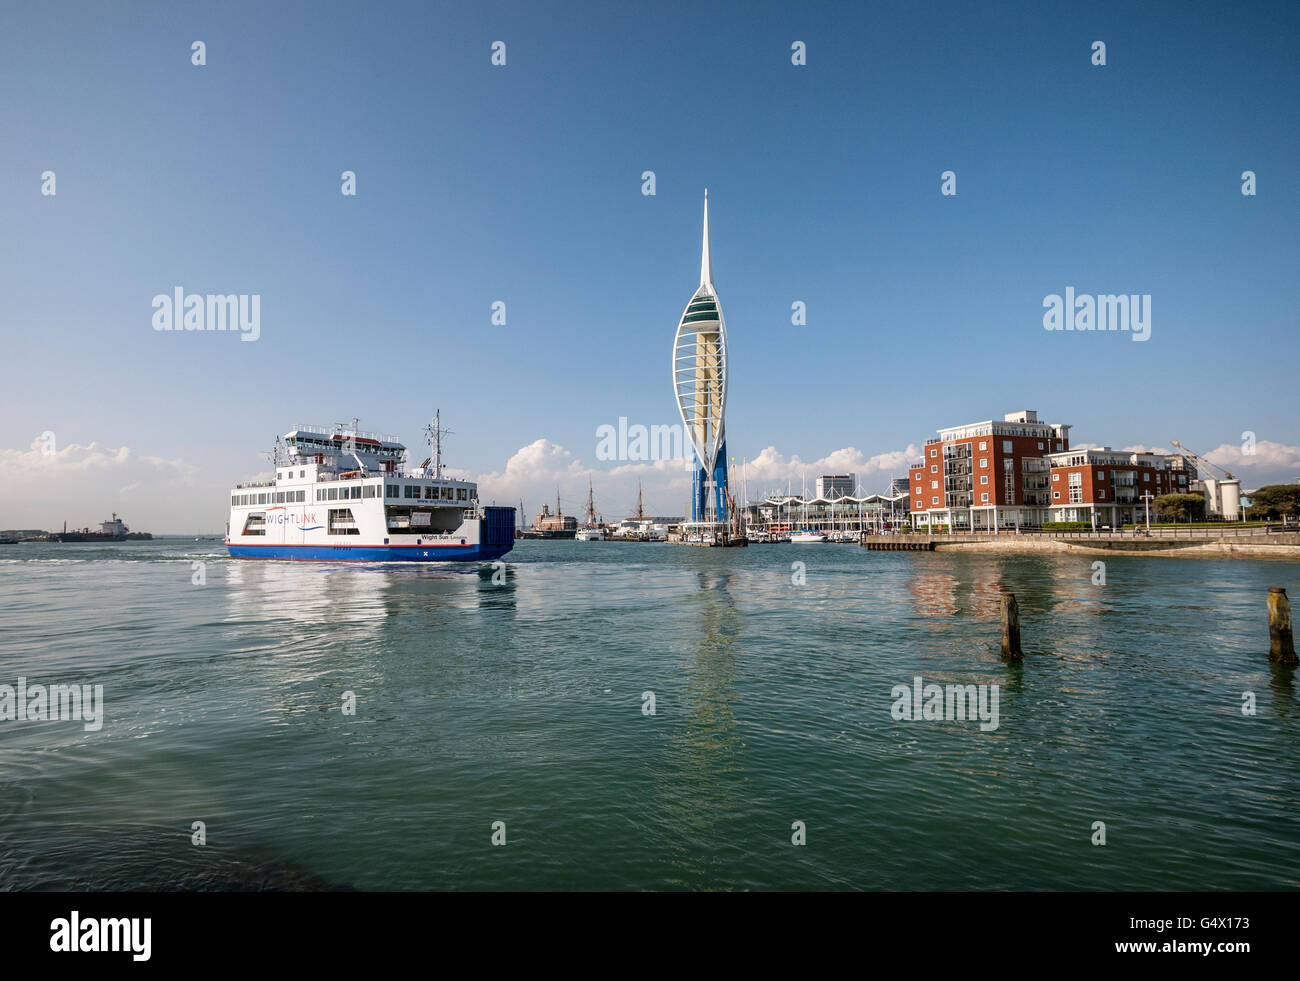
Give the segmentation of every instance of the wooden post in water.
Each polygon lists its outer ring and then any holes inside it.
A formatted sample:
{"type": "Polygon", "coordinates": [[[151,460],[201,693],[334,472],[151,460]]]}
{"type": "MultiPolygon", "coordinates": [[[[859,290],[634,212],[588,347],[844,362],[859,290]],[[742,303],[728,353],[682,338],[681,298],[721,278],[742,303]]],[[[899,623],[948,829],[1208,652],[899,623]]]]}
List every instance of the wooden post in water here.
{"type": "Polygon", "coordinates": [[[1285,665],[1294,666],[1300,665],[1294,647],[1290,608],[1285,588],[1281,587],[1271,587],[1268,593],[1267,602],[1269,619],[1270,647],[1269,659],[1285,665]]]}
{"type": "Polygon", "coordinates": [[[1007,660],[1021,660],[1023,656],[1021,648],[1018,607],[1014,594],[1005,591],[1000,598],[1000,612],[1002,629],[1001,650],[1001,656],[1007,660]]]}

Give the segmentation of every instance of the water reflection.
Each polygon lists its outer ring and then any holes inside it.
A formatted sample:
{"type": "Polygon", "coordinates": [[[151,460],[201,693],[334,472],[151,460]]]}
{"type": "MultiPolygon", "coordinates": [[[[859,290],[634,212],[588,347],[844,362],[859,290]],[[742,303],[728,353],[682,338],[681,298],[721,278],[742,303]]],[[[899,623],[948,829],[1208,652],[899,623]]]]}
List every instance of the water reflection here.
{"type": "Polygon", "coordinates": [[[1280,717],[1289,717],[1294,710],[1295,702],[1295,679],[1296,669],[1276,662],[1270,662],[1270,690],[1273,696],[1273,703],[1272,710],[1280,717]]]}
{"type": "Polygon", "coordinates": [[[731,593],[732,572],[699,569],[695,573],[696,590],[684,599],[699,612],[699,634],[685,667],[687,678],[682,694],[685,724],[673,737],[663,778],[662,797],[669,803],[665,817],[671,829],[668,837],[675,861],[698,873],[717,863],[716,852],[710,847],[701,852],[700,845],[716,835],[719,822],[739,809],[730,775],[742,768],[737,756],[742,746],[733,709],[742,616],[731,593]]]}
{"type": "Polygon", "coordinates": [[[231,560],[226,569],[227,622],[241,622],[267,616],[302,624],[377,624],[386,614],[383,600],[390,578],[374,568],[352,568],[321,563],[272,563],[231,560]]]}
{"type": "MultiPolygon", "coordinates": [[[[919,566],[906,583],[906,587],[911,597],[914,611],[920,617],[943,617],[955,615],[958,609],[956,600],[957,580],[952,574],[934,569],[926,569],[919,566]]],[[[932,629],[942,629],[942,624],[935,624],[932,629]]]]}

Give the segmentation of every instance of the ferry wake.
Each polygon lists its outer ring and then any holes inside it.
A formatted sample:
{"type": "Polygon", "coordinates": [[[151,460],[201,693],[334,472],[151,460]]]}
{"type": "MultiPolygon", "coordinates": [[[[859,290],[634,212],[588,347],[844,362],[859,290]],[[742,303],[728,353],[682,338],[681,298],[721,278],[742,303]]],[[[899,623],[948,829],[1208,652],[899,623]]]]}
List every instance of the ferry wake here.
{"type": "Polygon", "coordinates": [[[436,417],[426,430],[434,454],[416,469],[406,469],[407,449],[396,437],[357,431],[355,418],[351,427],[298,426],[275,442],[273,480],[238,484],[232,490],[226,543],[230,556],[241,558],[319,561],[387,562],[396,561],[489,561],[510,552],[514,539],[514,508],[480,505],[476,483],[443,476],[440,416],[436,417]]]}

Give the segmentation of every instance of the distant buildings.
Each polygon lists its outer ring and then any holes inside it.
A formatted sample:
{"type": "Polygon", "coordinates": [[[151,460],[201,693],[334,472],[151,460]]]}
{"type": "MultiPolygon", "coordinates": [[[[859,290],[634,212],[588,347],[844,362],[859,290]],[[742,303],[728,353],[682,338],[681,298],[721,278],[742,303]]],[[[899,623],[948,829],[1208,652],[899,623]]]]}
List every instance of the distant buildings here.
{"type": "Polygon", "coordinates": [[[547,504],[542,505],[541,511],[535,520],[533,526],[536,531],[553,534],[569,533],[570,538],[577,528],[577,520],[575,516],[561,514],[557,496],[557,512],[552,515],[547,504]]]}
{"type": "Polygon", "coordinates": [[[815,485],[817,498],[833,499],[855,494],[857,489],[856,480],[856,474],[848,474],[844,475],[825,475],[817,477],[815,485]]]}
{"type": "Polygon", "coordinates": [[[1143,520],[1147,500],[1166,493],[1187,493],[1195,476],[1183,456],[1115,451],[1107,447],[1071,451],[1068,424],[1039,422],[1035,410],[1007,413],[1001,421],[989,420],[939,430],[939,435],[926,441],[922,462],[909,467],[909,494],[912,525],[924,531],[939,525],[956,530],[996,531],[1039,526],[1048,521],[1078,521],[1111,526],[1143,520]]]}

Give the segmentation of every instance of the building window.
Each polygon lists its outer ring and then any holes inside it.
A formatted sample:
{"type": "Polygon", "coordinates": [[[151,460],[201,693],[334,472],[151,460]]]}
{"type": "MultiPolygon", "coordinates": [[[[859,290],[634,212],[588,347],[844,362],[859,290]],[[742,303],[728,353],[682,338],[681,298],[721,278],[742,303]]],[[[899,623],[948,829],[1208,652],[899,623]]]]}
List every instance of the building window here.
{"type": "Polygon", "coordinates": [[[930,455],[932,458],[937,457],[937,450],[935,449],[931,449],[930,451],[930,455]]]}
{"type": "Polygon", "coordinates": [[[1150,482],[1150,472],[1144,472],[1143,476],[1144,482],[1150,482]]]}
{"type": "Polygon", "coordinates": [[[981,458],[979,464],[980,468],[988,468],[988,458],[981,458]]]}
{"type": "Polygon", "coordinates": [[[1037,444],[1037,449],[1040,451],[1044,450],[1044,444],[1041,440],[1037,444]]]}
{"type": "Polygon", "coordinates": [[[938,484],[937,480],[932,480],[931,483],[931,489],[937,489],[938,484]]]}
{"type": "Polygon", "coordinates": [[[1052,475],[1052,480],[1055,481],[1059,481],[1059,473],[1054,472],[1052,475]]]}
{"type": "Polygon", "coordinates": [[[936,465],[931,465],[930,470],[931,473],[937,473],[938,471],[938,466],[936,465]]]}
{"type": "Polygon", "coordinates": [[[1106,496],[1106,492],[1105,489],[1099,489],[1098,494],[1098,498],[1104,500],[1106,496]]]}
{"type": "Polygon", "coordinates": [[[987,450],[987,441],[980,441],[977,448],[981,451],[987,450]]]}
{"type": "Polygon", "coordinates": [[[981,496],[982,503],[987,503],[989,498],[988,493],[983,493],[981,496]]]}
{"type": "Polygon", "coordinates": [[[1106,480],[1106,476],[1104,471],[1098,471],[1098,479],[1102,481],[1106,480]]]}
{"type": "Polygon", "coordinates": [[[1008,440],[1003,440],[1003,448],[1002,452],[1005,454],[1013,454],[1013,446],[1012,441],[1008,440]]]}
{"type": "Polygon", "coordinates": [[[987,485],[989,481],[988,475],[981,475],[980,480],[981,484],[987,485]]]}
{"type": "Polygon", "coordinates": [[[1059,491],[1053,491],[1053,499],[1059,499],[1061,495],[1059,491]]]}
{"type": "Polygon", "coordinates": [[[932,505],[937,505],[939,502],[939,498],[936,496],[932,496],[931,501],[932,505]]]}

